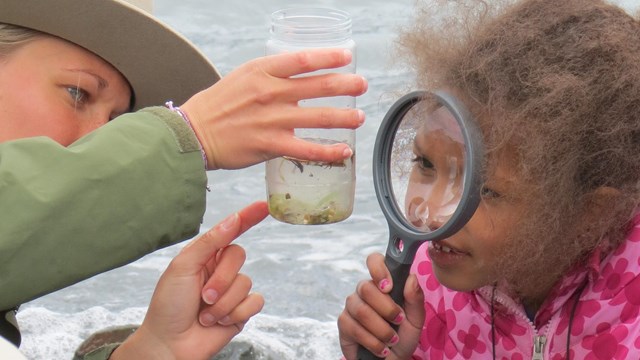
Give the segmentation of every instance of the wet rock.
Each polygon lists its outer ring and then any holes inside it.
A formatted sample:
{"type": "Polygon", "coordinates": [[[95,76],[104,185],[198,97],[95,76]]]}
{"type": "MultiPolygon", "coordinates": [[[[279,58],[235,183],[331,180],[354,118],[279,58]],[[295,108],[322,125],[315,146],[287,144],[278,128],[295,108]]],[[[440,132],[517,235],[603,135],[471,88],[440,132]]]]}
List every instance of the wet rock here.
{"type": "MultiPolygon", "coordinates": [[[[97,351],[101,348],[114,344],[118,344],[122,342],[137,329],[137,325],[131,325],[127,326],[123,326],[107,328],[93,334],[80,345],[75,354],[74,360],[80,360],[90,353],[97,351]]],[[[210,360],[271,360],[273,359],[257,349],[250,343],[246,341],[236,340],[232,340],[229,344],[210,360]]]]}
{"type": "Polygon", "coordinates": [[[245,341],[233,340],[228,345],[215,356],[210,360],[269,360],[271,359],[258,350],[251,344],[245,341]]]}

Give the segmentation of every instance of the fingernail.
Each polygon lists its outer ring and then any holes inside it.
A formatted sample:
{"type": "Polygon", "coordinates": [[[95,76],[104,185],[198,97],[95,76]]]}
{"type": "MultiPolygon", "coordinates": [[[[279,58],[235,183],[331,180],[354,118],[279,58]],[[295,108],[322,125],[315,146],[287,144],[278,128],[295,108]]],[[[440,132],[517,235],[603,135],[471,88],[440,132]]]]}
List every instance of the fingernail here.
{"type": "Polygon", "coordinates": [[[212,314],[208,313],[202,313],[200,316],[200,322],[203,326],[208,327],[213,325],[214,323],[215,325],[215,318],[212,314]]]}
{"type": "Polygon", "coordinates": [[[365,114],[363,110],[359,109],[357,110],[358,114],[359,125],[362,125],[364,123],[365,119],[365,114]]]}
{"type": "Polygon", "coordinates": [[[343,152],[343,158],[348,159],[346,158],[350,158],[353,154],[353,152],[350,147],[347,147],[343,152]]]}
{"type": "Polygon", "coordinates": [[[385,348],[379,355],[381,356],[379,357],[385,358],[390,354],[390,350],[387,348],[385,348]]]}
{"type": "Polygon", "coordinates": [[[347,49],[345,49],[343,53],[344,53],[345,59],[347,59],[350,63],[352,59],[352,54],[351,50],[347,49]]]}
{"type": "Polygon", "coordinates": [[[403,313],[399,313],[393,321],[393,323],[398,324],[400,324],[404,319],[404,315],[403,313]]]}
{"type": "Polygon", "coordinates": [[[398,343],[399,342],[399,338],[398,335],[394,335],[389,342],[389,345],[392,346],[398,343]]]}
{"type": "Polygon", "coordinates": [[[226,218],[220,225],[221,230],[226,231],[227,231],[232,228],[236,222],[239,214],[235,213],[234,214],[226,218]]]}
{"type": "Polygon", "coordinates": [[[202,296],[205,303],[209,304],[207,305],[212,305],[216,300],[218,296],[218,292],[213,289],[208,289],[204,291],[202,296]]]}
{"type": "Polygon", "coordinates": [[[380,290],[384,291],[390,284],[390,281],[388,279],[384,279],[380,281],[379,286],[380,290]]]}
{"type": "Polygon", "coordinates": [[[229,325],[230,321],[230,317],[228,316],[226,316],[224,317],[218,321],[219,324],[224,325],[229,325]]]}

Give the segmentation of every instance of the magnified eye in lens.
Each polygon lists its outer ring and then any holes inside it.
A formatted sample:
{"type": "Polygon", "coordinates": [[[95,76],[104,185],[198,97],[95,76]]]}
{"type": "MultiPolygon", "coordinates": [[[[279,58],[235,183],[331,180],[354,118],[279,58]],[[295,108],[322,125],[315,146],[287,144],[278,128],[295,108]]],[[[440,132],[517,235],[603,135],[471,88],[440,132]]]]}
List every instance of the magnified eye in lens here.
{"type": "Polygon", "coordinates": [[[428,98],[418,102],[406,112],[399,126],[392,146],[390,174],[393,193],[398,208],[402,211],[407,225],[423,233],[436,231],[451,219],[461,200],[464,186],[465,144],[459,123],[447,108],[441,105],[434,98],[428,98]]]}

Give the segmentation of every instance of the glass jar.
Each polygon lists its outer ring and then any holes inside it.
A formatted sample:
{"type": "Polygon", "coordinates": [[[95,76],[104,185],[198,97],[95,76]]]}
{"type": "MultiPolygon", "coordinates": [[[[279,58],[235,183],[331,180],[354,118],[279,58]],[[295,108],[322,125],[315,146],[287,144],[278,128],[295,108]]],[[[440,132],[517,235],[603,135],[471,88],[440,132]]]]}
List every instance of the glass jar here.
{"type": "MultiPolygon", "coordinates": [[[[351,147],[353,154],[351,158],[333,163],[324,163],[284,157],[266,161],[266,181],[269,209],[271,216],[280,221],[292,224],[302,224],[309,225],[335,223],[347,218],[352,214],[355,190],[355,129],[295,129],[295,135],[306,140],[323,144],[346,143],[351,147]]],[[[314,48],[343,48],[351,50],[353,56],[351,64],[341,68],[318,71],[309,75],[315,75],[325,73],[356,73],[356,45],[352,38],[351,19],[349,14],[340,10],[325,8],[287,8],[272,13],[270,37],[266,45],[266,54],[268,55],[314,48]]],[[[349,96],[332,97],[302,100],[298,106],[355,108],[355,97],[349,96]]]]}

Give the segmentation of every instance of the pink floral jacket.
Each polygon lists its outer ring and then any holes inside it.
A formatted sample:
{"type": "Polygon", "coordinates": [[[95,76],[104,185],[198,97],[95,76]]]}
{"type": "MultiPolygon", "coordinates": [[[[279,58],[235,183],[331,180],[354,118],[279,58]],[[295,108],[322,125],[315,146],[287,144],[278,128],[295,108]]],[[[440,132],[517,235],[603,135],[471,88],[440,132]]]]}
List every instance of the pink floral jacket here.
{"type": "MultiPolygon", "coordinates": [[[[571,311],[580,288],[584,286],[574,313],[569,348],[569,359],[601,360],[622,359],[640,359],[640,223],[636,222],[626,241],[615,251],[603,258],[600,253],[594,253],[588,267],[570,273],[556,286],[537,314],[533,322],[528,319],[522,306],[498,289],[495,294],[494,311],[495,349],[496,359],[507,360],[541,359],[556,360],[565,359],[571,311]]],[[[411,270],[417,275],[425,296],[426,317],[419,345],[412,359],[492,359],[491,299],[493,286],[484,287],[472,292],[456,292],[443,287],[435,278],[425,243],[419,250],[411,270]]]]}

